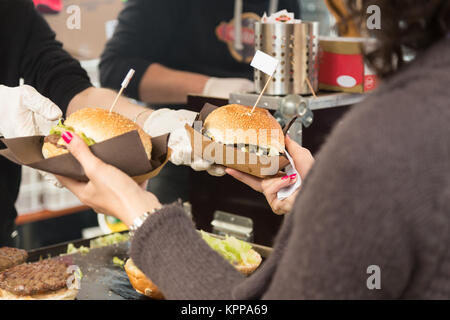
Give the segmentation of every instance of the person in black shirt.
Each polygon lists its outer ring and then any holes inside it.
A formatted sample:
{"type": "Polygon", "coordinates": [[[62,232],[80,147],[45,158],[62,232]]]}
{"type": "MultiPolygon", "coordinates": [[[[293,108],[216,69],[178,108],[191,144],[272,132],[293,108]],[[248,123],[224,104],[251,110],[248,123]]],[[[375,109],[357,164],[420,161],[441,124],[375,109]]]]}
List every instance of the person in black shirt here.
{"type": "MultiPolygon", "coordinates": [[[[41,134],[46,135],[54,122],[64,114],[68,115],[77,110],[86,107],[98,107],[109,108],[118,93],[112,90],[92,87],[87,75],[78,62],[63,50],[61,43],[55,40],[55,35],[41,15],[36,11],[31,0],[0,0],[0,113],[0,135],[9,138],[41,134]],[[26,85],[19,86],[21,78],[26,85]]],[[[19,192],[21,167],[0,156],[0,246],[13,244],[11,236],[17,214],[14,205],[19,192]]],[[[120,98],[113,110],[135,121],[142,127],[156,128],[165,132],[183,128],[187,120],[195,118],[195,113],[185,110],[173,111],[162,116],[150,117],[153,110],[130,103],[126,98],[120,98]]],[[[187,159],[178,163],[194,166],[190,161],[190,154],[183,156],[186,151],[182,143],[176,145],[171,143],[172,157],[187,159]]],[[[197,170],[207,170],[215,166],[211,164],[199,161],[197,170]]],[[[132,65],[121,64],[125,71],[118,79],[120,84],[132,65]]],[[[0,141],[0,149],[5,147],[0,141]]],[[[153,131],[151,136],[155,136],[153,131]]]]}
{"type": "Polygon", "coordinates": [[[159,104],[184,104],[188,93],[201,94],[227,98],[230,92],[253,89],[253,69],[249,64],[254,54],[254,36],[253,25],[264,13],[280,9],[287,9],[298,17],[300,13],[298,0],[237,0],[233,1],[183,0],[150,1],[146,0],[129,0],[120,15],[118,25],[112,38],[107,44],[102,56],[100,66],[100,78],[102,86],[118,89],[121,76],[130,66],[136,70],[135,80],[128,88],[127,94],[131,97],[148,103],[159,104]],[[240,29],[241,33],[234,31],[240,29]],[[274,7],[278,2],[278,8],[274,7]]]}
{"type": "MultiPolygon", "coordinates": [[[[92,87],[87,75],[78,62],[62,49],[62,44],[55,40],[55,35],[46,22],[36,11],[31,0],[0,0],[0,114],[0,135],[8,138],[43,133],[43,126],[48,126],[51,119],[58,118],[62,113],[69,114],[83,107],[109,106],[115,98],[116,93],[111,90],[92,87]],[[19,86],[20,79],[24,80],[25,86],[19,86]]],[[[0,246],[13,244],[11,236],[14,226],[14,221],[17,215],[14,205],[19,191],[21,172],[21,167],[0,156],[0,246]]],[[[129,103],[127,99],[121,99],[114,110],[132,119],[137,115],[149,109],[129,103]]],[[[138,119],[143,123],[151,112],[151,110],[138,119]]],[[[0,149],[4,147],[0,142],[0,149]]]]}

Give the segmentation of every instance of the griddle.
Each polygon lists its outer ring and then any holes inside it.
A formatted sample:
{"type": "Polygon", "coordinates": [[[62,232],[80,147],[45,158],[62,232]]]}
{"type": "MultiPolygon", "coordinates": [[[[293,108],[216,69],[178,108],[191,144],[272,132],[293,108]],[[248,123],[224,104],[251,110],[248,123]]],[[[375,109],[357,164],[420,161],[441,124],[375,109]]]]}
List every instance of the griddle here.
{"type": "MultiPolygon", "coordinates": [[[[63,257],[69,264],[78,266],[81,270],[83,276],[81,280],[80,290],[77,296],[77,300],[149,300],[149,298],[136,292],[130,283],[124,268],[113,264],[113,258],[116,257],[125,261],[129,256],[130,241],[126,241],[120,243],[104,247],[91,249],[88,253],[74,253],[63,257]]],[[[61,243],[56,245],[41,248],[29,251],[29,255],[28,262],[33,262],[52,257],[57,257],[67,252],[67,246],[70,242],[76,247],[84,246],[89,247],[90,241],[97,238],[83,239],[61,243]]],[[[262,256],[263,260],[267,258],[271,252],[273,248],[252,244],[254,250],[258,252],[262,256]]],[[[222,237],[212,234],[211,235],[222,239],[222,237]]]]}

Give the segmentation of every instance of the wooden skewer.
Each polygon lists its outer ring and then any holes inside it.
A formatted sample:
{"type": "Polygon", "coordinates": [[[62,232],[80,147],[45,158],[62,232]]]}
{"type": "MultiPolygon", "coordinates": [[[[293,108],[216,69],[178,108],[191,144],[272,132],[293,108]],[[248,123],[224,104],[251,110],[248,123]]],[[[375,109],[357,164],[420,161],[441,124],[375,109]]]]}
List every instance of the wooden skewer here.
{"type": "Polygon", "coordinates": [[[135,70],[134,69],[130,69],[123,81],[121,85],[121,88],[116,97],[114,101],[109,110],[109,113],[111,113],[117,102],[123,91],[128,85],[135,72],[135,70]]]}
{"type": "Polygon", "coordinates": [[[315,97],[313,98],[317,98],[316,94],[314,90],[308,77],[306,77],[306,81],[308,86],[309,86],[310,91],[311,91],[313,96],[315,97]]]}
{"type": "Polygon", "coordinates": [[[116,97],[113,103],[110,108],[109,113],[111,113],[116,104],[124,89],[124,87],[122,87],[116,97]]]}
{"type": "Polygon", "coordinates": [[[268,85],[271,80],[273,75],[271,75],[263,88],[256,101],[250,113],[254,113],[253,112],[255,108],[259,102],[268,85]]]}

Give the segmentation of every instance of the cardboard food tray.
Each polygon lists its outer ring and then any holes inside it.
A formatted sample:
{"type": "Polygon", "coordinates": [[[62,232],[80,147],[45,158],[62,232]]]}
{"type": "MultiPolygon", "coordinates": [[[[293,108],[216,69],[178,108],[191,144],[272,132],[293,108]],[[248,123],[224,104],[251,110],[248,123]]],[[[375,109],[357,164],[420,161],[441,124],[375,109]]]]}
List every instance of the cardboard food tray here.
{"type": "MultiPolygon", "coordinates": [[[[130,176],[138,183],[142,183],[146,180],[156,176],[165,165],[169,159],[171,150],[167,147],[168,135],[151,138],[152,144],[152,149],[151,160],[149,161],[140,138],[138,132],[135,130],[90,146],[92,153],[105,162],[116,167],[130,176]]],[[[44,142],[44,136],[31,136],[9,139],[0,139],[8,147],[0,151],[1,155],[20,165],[24,165],[47,172],[75,179],[81,181],[88,181],[83,169],[80,164],[70,153],[47,159],[42,156],[42,146],[44,142]]]]}
{"type": "MultiPolygon", "coordinates": [[[[241,151],[238,148],[215,142],[202,134],[203,126],[204,121],[208,115],[219,107],[206,103],[201,110],[192,127],[188,125],[185,126],[190,136],[192,149],[194,154],[206,160],[256,176],[262,178],[278,174],[280,170],[287,166],[289,163],[288,159],[283,155],[277,156],[259,156],[255,154],[241,151]]],[[[295,120],[295,118],[282,130],[285,135],[289,128],[295,120]]]]}

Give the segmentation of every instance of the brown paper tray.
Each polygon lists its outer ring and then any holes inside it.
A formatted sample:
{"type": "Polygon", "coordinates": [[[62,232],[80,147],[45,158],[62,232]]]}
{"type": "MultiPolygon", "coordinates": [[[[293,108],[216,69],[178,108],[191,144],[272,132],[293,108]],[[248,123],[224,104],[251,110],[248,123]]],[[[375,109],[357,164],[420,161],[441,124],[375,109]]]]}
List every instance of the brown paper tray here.
{"type": "MultiPolygon", "coordinates": [[[[149,162],[146,153],[139,136],[138,132],[135,130],[102,142],[95,144],[90,147],[92,153],[105,162],[116,167],[127,174],[134,179],[138,184],[157,175],[167,162],[170,156],[171,150],[167,147],[168,134],[150,139],[152,142],[152,156],[149,162]]],[[[42,146],[44,142],[44,136],[31,136],[9,139],[0,139],[8,147],[0,151],[1,155],[20,165],[24,165],[47,172],[75,179],[81,181],[88,181],[83,169],[79,163],[70,153],[47,159],[42,156],[42,146]]]]}
{"type": "MultiPolygon", "coordinates": [[[[210,139],[197,130],[197,126],[203,128],[203,122],[210,113],[218,107],[208,103],[206,103],[203,107],[192,127],[188,125],[185,126],[187,131],[190,135],[192,149],[194,154],[206,160],[253,175],[261,178],[278,174],[280,170],[287,166],[289,163],[288,159],[283,155],[279,156],[259,156],[248,152],[244,152],[234,147],[215,142],[210,139]]],[[[292,120],[283,130],[285,135],[289,127],[293,122],[292,120]]]]}

